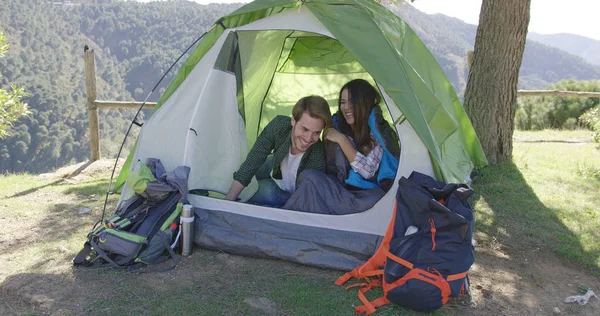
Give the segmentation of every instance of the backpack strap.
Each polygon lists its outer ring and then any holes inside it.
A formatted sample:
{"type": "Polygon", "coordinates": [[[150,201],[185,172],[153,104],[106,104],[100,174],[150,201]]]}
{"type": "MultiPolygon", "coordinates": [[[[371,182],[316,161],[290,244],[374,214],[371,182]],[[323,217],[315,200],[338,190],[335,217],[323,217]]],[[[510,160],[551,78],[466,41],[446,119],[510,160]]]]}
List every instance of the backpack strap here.
{"type": "Polygon", "coordinates": [[[91,244],[89,242],[85,242],[84,246],[75,257],[73,261],[74,266],[79,266],[81,265],[88,266],[91,264],[90,263],[87,259],[91,252],[92,248],[91,244]]]}
{"type": "Polygon", "coordinates": [[[379,247],[375,253],[368,261],[352,270],[339,277],[335,282],[336,285],[344,285],[350,278],[364,279],[366,282],[354,284],[346,287],[346,290],[355,287],[360,287],[358,291],[358,296],[363,305],[355,307],[355,313],[369,315],[375,312],[377,307],[388,304],[389,300],[384,295],[370,302],[364,294],[374,287],[382,287],[382,277],[384,272],[383,267],[389,252],[389,245],[393,235],[396,215],[396,210],[397,202],[394,202],[393,215],[384,237],[379,247]],[[376,279],[371,279],[368,277],[376,277],[376,279]]]}
{"type": "Polygon", "coordinates": [[[345,288],[348,289],[354,287],[360,287],[358,291],[358,296],[361,301],[363,305],[355,307],[355,312],[358,314],[363,314],[369,315],[375,312],[377,307],[385,305],[389,303],[389,300],[384,295],[371,301],[368,300],[364,294],[374,287],[382,287],[382,280],[383,270],[378,270],[369,272],[372,276],[376,276],[379,278],[372,279],[365,277],[366,282],[351,285],[345,288]]]}
{"type": "Polygon", "coordinates": [[[395,255],[388,250],[387,255],[387,257],[400,264],[406,267],[407,268],[412,270],[414,266],[413,265],[412,263],[402,258],[395,255]]]}
{"type": "Polygon", "coordinates": [[[180,258],[175,253],[171,246],[167,241],[163,239],[163,246],[168,250],[169,256],[162,256],[157,259],[153,264],[161,263],[167,261],[171,257],[173,260],[173,264],[169,266],[165,267],[148,267],[145,263],[139,262],[132,266],[127,269],[128,272],[136,273],[157,272],[164,272],[168,271],[173,270],[180,261],[180,258]]]}
{"type": "Polygon", "coordinates": [[[442,299],[442,304],[446,304],[451,293],[451,290],[449,285],[442,275],[436,270],[432,268],[431,272],[418,268],[414,268],[401,278],[391,283],[384,282],[383,285],[384,295],[394,288],[395,288],[404,284],[411,279],[416,279],[433,285],[439,288],[442,299]]]}
{"type": "Polygon", "coordinates": [[[393,235],[396,213],[397,201],[395,201],[393,209],[392,218],[389,224],[384,237],[379,247],[373,256],[366,262],[362,265],[357,267],[351,271],[346,273],[338,278],[335,282],[336,285],[344,285],[351,277],[358,278],[376,275],[383,275],[376,272],[372,272],[375,274],[370,274],[372,271],[381,271],[385,263],[386,257],[389,252],[389,245],[393,235]]]}
{"type": "Polygon", "coordinates": [[[356,314],[363,314],[369,315],[375,312],[378,307],[389,304],[391,302],[384,296],[386,295],[381,296],[376,299],[372,301],[368,301],[362,291],[362,288],[358,293],[359,298],[363,303],[365,305],[355,307],[355,310],[356,314]]]}
{"type": "MultiPolygon", "coordinates": [[[[411,270],[414,268],[413,264],[408,261],[397,256],[388,251],[387,257],[411,270]]],[[[449,275],[444,279],[449,282],[461,279],[467,277],[469,271],[465,271],[465,272],[454,274],[449,275]]]]}
{"type": "Polygon", "coordinates": [[[459,280],[459,279],[467,277],[468,273],[468,271],[466,271],[461,273],[449,275],[446,278],[446,280],[450,282],[451,281],[459,280]]]}
{"type": "Polygon", "coordinates": [[[94,242],[92,245],[91,240],[85,243],[83,248],[76,256],[73,260],[74,266],[83,266],[93,268],[103,268],[107,266],[111,266],[119,268],[124,268],[108,258],[104,251],[100,249],[96,250],[97,247],[93,249],[93,245],[98,245],[94,242]],[[99,254],[91,260],[86,259],[93,253],[99,254]],[[99,258],[102,258],[107,261],[104,263],[99,263],[99,261],[95,261],[99,258]]]}
{"type": "Polygon", "coordinates": [[[98,255],[102,258],[112,266],[116,268],[126,268],[122,266],[116,263],[116,262],[109,258],[105,251],[101,249],[95,241],[94,238],[90,238],[90,240],[89,241],[92,247],[98,255]]]}

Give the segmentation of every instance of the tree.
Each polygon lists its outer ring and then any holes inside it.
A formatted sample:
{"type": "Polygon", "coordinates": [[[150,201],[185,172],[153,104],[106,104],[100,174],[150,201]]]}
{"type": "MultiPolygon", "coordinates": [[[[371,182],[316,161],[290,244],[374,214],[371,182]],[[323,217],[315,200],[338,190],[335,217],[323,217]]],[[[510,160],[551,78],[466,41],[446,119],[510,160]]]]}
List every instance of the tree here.
{"type": "Polygon", "coordinates": [[[492,164],[512,160],[512,137],[514,130],[514,122],[517,105],[517,89],[518,77],[525,47],[527,31],[530,17],[530,0],[507,1],[503,0],[483,0],[480,15],[476,38],[472,64],[465,92],[464,105],[468,115],[478,136],[488,160],[492,164]]]}
{"type": "MultiPolygon", "coordinates": [[[[0,139],[3,139],[9,135],[8,130],[17,119],[21,116],[29,113],[26,103],[22,102],[21,99],[25,95],[25,91],[21,87],[11,86],[8,90],[0,87],[0,139]]],[[[0,57],[3,57],[5,52],[8,50],[9,46],[6,42],[6,38],[0,30],[0,57]]],[[[0,72],[0,78],[3,76],[0,72]]]]}

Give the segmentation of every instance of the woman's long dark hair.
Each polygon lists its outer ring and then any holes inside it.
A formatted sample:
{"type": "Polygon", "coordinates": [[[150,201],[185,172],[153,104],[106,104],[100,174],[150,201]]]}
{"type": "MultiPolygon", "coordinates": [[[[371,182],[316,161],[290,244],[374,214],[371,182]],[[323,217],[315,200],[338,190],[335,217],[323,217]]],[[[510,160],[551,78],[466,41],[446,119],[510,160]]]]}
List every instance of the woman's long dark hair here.
{"type": "Polygon", "coordinates": [[[338,110],[339,116],[338,125],[341,132],[352,137],[357,147],[358,151],[365,155],[369,154],[375,144],[368,124],[369,114],[374,107],[377,114],[381,115],[381,111],[378,105],[381,101],[381,97],[377,90],[368,82],[362,79],[355,79],[345,84],[340,90],[338,100],[338,110]],[[354,129],[347,123],[341,111],[341,101],[343,89],[348,89],[349,102],[353,105],[354,119],[354,129]]]}

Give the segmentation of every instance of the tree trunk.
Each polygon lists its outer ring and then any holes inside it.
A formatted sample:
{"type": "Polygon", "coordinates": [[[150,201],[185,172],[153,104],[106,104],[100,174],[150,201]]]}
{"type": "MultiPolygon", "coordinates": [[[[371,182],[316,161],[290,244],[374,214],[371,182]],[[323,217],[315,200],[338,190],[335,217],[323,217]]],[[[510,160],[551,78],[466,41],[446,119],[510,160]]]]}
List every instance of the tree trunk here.
{"type": "Polygon", "coordinates": [[[527,32],[530,16],[530,0],[483,0],[477,32],[472,64],[465,92],[465,109],[479,138],[489,163],[493,164],[512,160],[512,137],[514,129],[514,120],[517,104],[517,88],[519,71],[525,46],[527,32]]]}

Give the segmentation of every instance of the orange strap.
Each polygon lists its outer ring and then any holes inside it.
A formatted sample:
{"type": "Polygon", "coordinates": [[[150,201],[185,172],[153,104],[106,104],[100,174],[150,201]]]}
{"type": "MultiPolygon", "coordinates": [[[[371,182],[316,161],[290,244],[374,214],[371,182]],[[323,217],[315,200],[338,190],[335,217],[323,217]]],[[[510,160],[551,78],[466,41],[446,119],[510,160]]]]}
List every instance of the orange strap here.
{"type": "Polygon", "coordinates": [[[431,230],[432,247],[431,251],[435,251],[436,245],[435,239],[435,235],[437,230],[436,231],[435,223],[433,219],[434,218],[429,218],[429,221],[431,228],[430,232],[431,230]]]}
{"type": "Polygon", "coordinates": [[[371,288],[371,284],[369,283],[355,283],[350,285],[345,288],[347,290],[351,288],[358,287],[366,287],[371,288]]]}
{"type": "Polygon", "coordinates": [[[355,277],[361,277],[366,275],[372,271],[379,270],[385,265],[386,258],[389,251],[389,245],[393,235],[394,231],[394,227],[396,215],[396,202],[395,202],[393,211],[393,215],[391,220],[386,231],[386,233],[379,247],[373,256],[363,265],[358,267],[357,276],[355,277]]]}
{"type": "Polygon", "coordinates": [[[413,264],[408,261],[401,258],[395,255],[388,251],[387,256],[394,261],[408,268],[409,269],[413,269],[413,264]]]}
{"type": "Polygon", "coordinates": [[[388,227],[385,235],[379,247],[375,253],[367,262],[351,271],[339,277],[335,282],[336,285],[344,285],[351,277],[360,278],[365,276],[382,275],[383,273],[381,269],[385,264],[386,257],[389,252],[389,244],[393,236],[396,213],[397,202],[394,203],[393,215],[388,227]],[[376,271],[378,272],[371,272],[376,271]]]}
{"type": "Polygon", "coordinates": [[[384,282],[383,285],[384,293],[388,294],[387,293],[394,288],[402,285],[410,279],[417,279],[431,284],[437,286],[440,290],[442,298],[442,304],[446,304],[451,293],[451,290],[449,285],[443,277],[435,270],[436,274],[431,273],[426,271],[419,268],[415,268],[410,271],[405,275],[401,278],[392,283],[388,283],[384,282]]]}
{"type": "Polygon", "coordinates": [[[350,272],[348,272],[338,278],[335,282],[336,285],[340,285],[340,286],[346,283],[349,279],[353,277],[358,277],[354,274],[359,270],[355,269],[350,272]]]}
{"type": "Polygon", "coordinates": [[[361,273],[361,277],[378,276],[382,276],[384,272],[384,270],[382,269],[378,269],[376,270],[366,271],[361,273]]]}
{"type": "Polygon", "coordinates": [[[355,307],[355,310],[356,314],[363,314],[369,315],[375,312],[377,307],[383,306],[384,305],[389,304],[390,301],[384,296],[382,296],[372,301],[368,301],[365,296],[360,290],[358,294],[358,295],[361,301],[362,301],[364,305],[355,307]]]}
{"type": "Polygon", "coordinates": [[[361,301],[363,305],[356,307],[354,311],[358,314],[362,314],[365,313],[369,315],[375,312],[377,307],[378,307],[386,304],[390,302],[383,296],[379,298],[369,302],[364,293],[368,292],[371,288],[376,287],[381,287],[382,285],[381,279],[376,279],[372,280],[366,277],[364,277],[366,282],[353,284],[346,287],[346,290],[356,287],[360,287],[358,291],[358,296],[361,301]]]}
{"type": "MultiPolygon", "coordinates": [[[[370,302],[364,294],[372,288],[386,286],[385,282],[382,282],[382,277],[384,272],[382,268],[385,264],[387,257],[405,266],[410,269],[413,269],[413,264],[389,252],[389,245],[393,235],[397,208],[397,201],[395,201],[391,220],[389,224],[385,235],[379,247],[375,253],[366,263],[339,277],[335,282],[336,285],[343,285],[350,279],[354,277],[358,279],[365,278],[366,282],[349,285],[345,288],[348,289],[359,286],[358,297],[364,305],[355,307],[355,313],[369,315],[375,312],[377,307],[389,304],[389,300],[384,295],[370,302]],[[372,280],[367,277],[378,277],[372,280]]],[[[384,288],[384,293],[388,292],[384,288]]]]}
{"type": "Polygon", "coordinates": [[[464,278],[467,276],[468,272],[467,270],[466,272],[450,275],[447,276],[446,280],[450,282],[450,281],[454,281],[459,279],[464,278]]]}
{"type": "Polygon", "coordinates": [[[382,283],[379,279],[371,281],[367,278],[365,278],[369,283],[365,284],[363,282],[364,286],[360,288],[358,292],[358,296],[361,301],[364,304],[355,308],[355,312],[358,314],[366,313],[365,314],[369,315],[375,312],[377,307],[390,303],[385,297],[385,295],[378,298],[370,302],[366,297],[364,293],[368,292],[372,287],[381,287],[382,283]]]}

